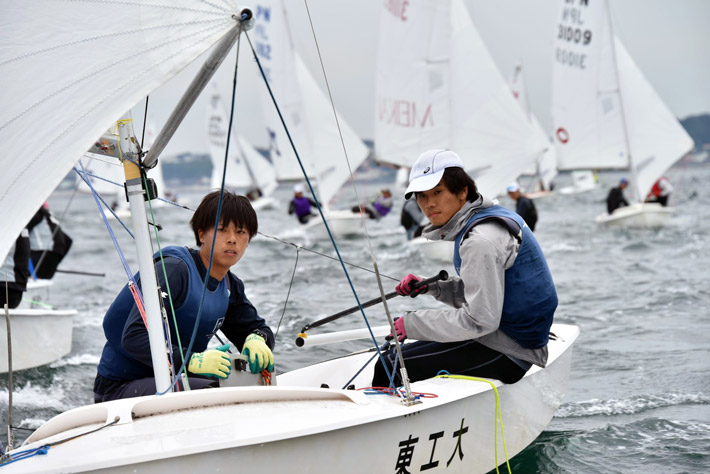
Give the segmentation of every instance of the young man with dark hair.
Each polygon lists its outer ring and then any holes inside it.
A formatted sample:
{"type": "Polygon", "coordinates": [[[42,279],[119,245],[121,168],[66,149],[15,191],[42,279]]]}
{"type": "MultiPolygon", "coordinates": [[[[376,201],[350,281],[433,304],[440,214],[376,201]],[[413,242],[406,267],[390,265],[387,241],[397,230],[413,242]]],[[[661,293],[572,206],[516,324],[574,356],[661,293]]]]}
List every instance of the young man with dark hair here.
{"type": "MultiPolygon", "coordinates": [[[[198,251],[186,247],[170,246],[162,249],[165,271],[157,253],[155,266],[159,284],[166,300],[169,287],[172,303],[164,301],[169,315],[174,307],[177,328],[169,316],[172,348],[173,370],[177,370],[185,357],[189,384],[192,389],[197,389],[217,386],[218,379],[227,377],[231,369],[229,358],[225,352],[229,345],[207,350],[208,343],[219,329],[248,358],[251,372],[273,371],[274,335],[246,297],[243,282],[229,270],[243,257],[252,237],[257,233],[258,225],[256,213],[246,197],[224,192],[219,226],[214,227],[221,193],[216,191],[205,196],[190,221],[198,251]],[[194,329],[196,333],[191,354],[185,353],[194,329]],[[203,301],[203,283],[209,267],[209,277],[203,301]],[[200,306],[202,310],[199,323],[195,326],[200,306]],[[178,334],[180,341],[185,347],[178,347],[178,334]]],[[[126,284],[106,313],[103,324],[106,340],[94,386],[95,402],[155,394],[156,390],[147,330],[126,284]]]]}

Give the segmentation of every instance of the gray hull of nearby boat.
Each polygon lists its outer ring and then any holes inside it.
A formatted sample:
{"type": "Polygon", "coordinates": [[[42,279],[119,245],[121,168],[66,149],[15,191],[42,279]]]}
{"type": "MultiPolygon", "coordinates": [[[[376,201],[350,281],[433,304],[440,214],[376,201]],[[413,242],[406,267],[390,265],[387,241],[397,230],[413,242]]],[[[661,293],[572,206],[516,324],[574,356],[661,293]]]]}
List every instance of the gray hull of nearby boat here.
{"type": "Polygon", "coordinates": [[[617,209],[611,214],[603,214],[596,217],[595,221],[600,224],[611,226],[643,228],[653,228],[666,226],[669,222],[674,212],[674,208],[668,207],[664,207],[657,203],[635,203],[617,209]]]}
{"type": "MultiPolygon", "coordinates": [[[[46,365],[59,359],[71,351],[72,337],[72,322],[77,310],[25,309],[9,309],[12,349],[12,370],[16,371],[46,365]]],[[[8,366],[7,327],[3,313],[3,321],[0,325],[0,373],[8,373],[8,366]]]]}
{"type": "MultiPolygon", "coordinates": [[[[360,391],[339,389],[349,382],[358,387],[367,387],[374,371],[372,362],[352,382],[348,380],[374,353],[362,352],[278,375],[278,386],[231,387],[121,400],[77,408],[52,419],[34,432],[17,452],[64,440],[83,433],[88,434],[51,447],[46,455],[32,457],[15,463],[13,472],[76,472],[99,469],[114,472],[199,472],[240,469],[245,472],[267,469],[271,472],[385,472],[400,466],[414,471],[423,466],[443,468],[452,473],[486,472],[505,461],[501,433],[494,434],[495,396],[489,383],[455,378],[436,378],[412,383],[412,391],[437,395],[407,407],[394,397],[382,395],[369,396],[360,391]],[[88,433],[116,420],[114,425],[88,433]],[[333,388],[318,388],[324,383],[333,388]]],[[[533,367],[521,381],[510,386],[493,380],[499,391],[507,452],[511,458],[530,444],[547,426],[566,393],[574,342],[580,333],[576,326],[553,324],[552,331],[557,337],[550,340],[548,366],[544,369],[533,367]]]]}

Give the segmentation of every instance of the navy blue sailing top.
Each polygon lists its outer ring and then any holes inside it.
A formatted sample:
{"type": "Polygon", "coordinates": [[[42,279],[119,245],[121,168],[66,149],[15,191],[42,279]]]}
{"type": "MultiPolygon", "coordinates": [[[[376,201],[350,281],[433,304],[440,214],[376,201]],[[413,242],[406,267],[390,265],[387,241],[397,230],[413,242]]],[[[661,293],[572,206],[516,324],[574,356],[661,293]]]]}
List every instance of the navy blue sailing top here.
{"type": "MultiPolygon", "coordinates": [[[[107,339],[98,368],[99,375],[114,380],[134,380],[153,377],[153,373],[148,334],[127,284],[115,299],[105,316],[103,326],[107,339]]],[[[192,353],[205,351],[210,340],[219,329],[240,351],[244,340],[248,335],[258,329],[267,336],[267,344],[274,349],[274,335],[245,295],[243,282],[230,271],[220,282],[210,276],[192,353]]],[[[182,362],[177,336],[179,332],[183,352],[189,344],[200,302],[206,269],[197,251],[180,247],[165,247],[163,251],[165,266],[179,330],[175,331],[162,265],[158,260],[155,265],[158,282],[162,290],[170,327],[173,360],[177,370],[182,362]]]]}

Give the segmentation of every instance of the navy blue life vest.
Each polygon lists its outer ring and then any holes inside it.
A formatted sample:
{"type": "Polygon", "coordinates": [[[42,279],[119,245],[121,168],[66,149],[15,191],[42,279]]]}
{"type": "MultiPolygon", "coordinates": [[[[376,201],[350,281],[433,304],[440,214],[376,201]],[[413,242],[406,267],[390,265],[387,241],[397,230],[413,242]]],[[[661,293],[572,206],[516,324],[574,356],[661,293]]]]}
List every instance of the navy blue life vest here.
{"type": "Polygon", "coordinates": [[[512,267],[505,271],[505,290],[500,329],[523,347],[534,349],[543,347],[548,343],[550,329],[558,302],[556,291],[552,277],[541,249],[532,232],[519,215],[505,208],[495,205],[473,215],[455,240],[454,253],[454,268],[460,274],[461,259],[459,249],[463,237],[475,226],[486,221],[495,220],[505,226],[513,236],[521,242],[520,250],[512,267]]]}
{"type": "MultiPolygon", "coordinates": [[[[103,324],[104,331],[107,339],[98,368],[99,375],[113,379],[134,380],[153,376],[153,369],[130,356],[122,347],[123,330],[134,302],[127,284],[121,291],[106,313],[103,324]]],[[[163,256],[175,257],[185,262],[189,271],[186,296],[182,304],[175,309],[175,313],[181,341],[184,345],[189,343],[200,304],[203,282],[192,256],[185,247],[170,246],[162,250],[163,256]]],[[[207,347],[209,341],[223,323],[229,300],[228,283],[229,276],[225,276],[214,291],[206,291],[199,325],[193,347],[193,352],[203,352],[207,347]]],[[[177,344],[178,339],[170,317],[170,330],[172,343],[177,344]]],[[[135,278],[137,282],[141,275],[136,274],[135,278]]],[[[155,259],[160,258],[156,252],[155,259]]],[[[171,289],[172,292],[180,289],[171,289]]]]}

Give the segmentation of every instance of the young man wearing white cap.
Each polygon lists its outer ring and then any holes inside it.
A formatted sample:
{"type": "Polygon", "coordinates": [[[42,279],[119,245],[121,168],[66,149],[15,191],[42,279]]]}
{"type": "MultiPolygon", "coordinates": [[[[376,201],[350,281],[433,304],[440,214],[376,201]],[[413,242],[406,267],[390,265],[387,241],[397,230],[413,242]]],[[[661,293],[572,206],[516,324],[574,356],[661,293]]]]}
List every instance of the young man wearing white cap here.
{"type": "MultiPolygon", "coordinates": [[[[432,240],[449,240],[455,243],[454,266],[460,277],[434,283],[413,291],[410,285],[421,278],[409,273],[396,287],[398,294],[414,296],[426,293],[449,305],[450,309],[409,311],[395,321],[396,335],[401,342],[408,337],[418,341],[403,345],[402,351],[410,381],[434,377],[441,369],[453,374],[472,375],[498,379],[506,383],[514,383],[521,379],[532,364],[544,367],[547,360],[547,343],[557,301],[556,290],[544,256],[533,234],[519,215],[494,203],[479,194],[475,183],[465,171],[461,160],[456,153],[446,150],[430,150],[420,156],[412,168],[405,196],[408,200],[412,195],[430,222],[421,235],[432,240]]],[[[381,362],[377,362],[372,386],[386,386],[390,383],[381,362]]],[[[396,351],[390,349],[384,356],[391,374],[396,351]]],[[[395,385],[402,384],[398,374],[393,374],[395,385]]]]}
{"type": "Polygon", "coordinates": [[[295,213],[298,219],[301,224],[306,224],[311,217],[315,215],[311,211],[311,206],[315,207],[316,203],[310,198],[308,198],[303,195],[304,191],[304,187],[300,184],[296,184],[293,189],[294,193],[294,197],[291,201],[289,206],[288,213],[290,215],[295,213]]]}
{"type": "Polygon", "coordinates": [[[532,200],[522,195],[519,185],[517,183],[513,183],[507,187],[507,193],[512,199],[516,201],[516,213],[519,214],[530,228],[530,230],[534,231],[538,217],[536,208],[532,200]]]}

